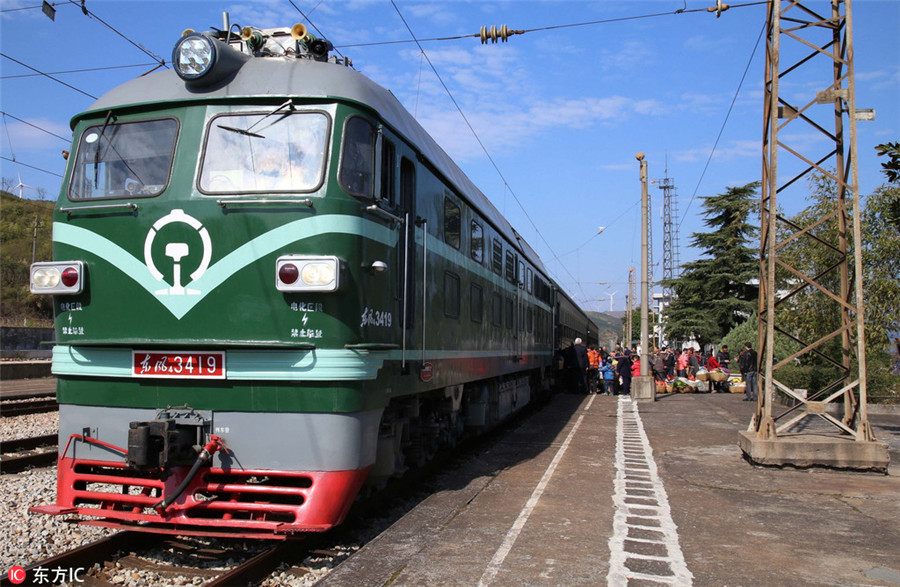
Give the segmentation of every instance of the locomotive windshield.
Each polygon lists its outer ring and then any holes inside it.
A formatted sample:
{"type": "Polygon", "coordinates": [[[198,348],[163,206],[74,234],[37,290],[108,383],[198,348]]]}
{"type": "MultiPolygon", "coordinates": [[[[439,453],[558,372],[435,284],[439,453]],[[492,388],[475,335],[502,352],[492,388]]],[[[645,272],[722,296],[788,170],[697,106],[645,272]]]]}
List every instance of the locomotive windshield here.
{"type": "Polygon", "coordinates": [[[109,116],[103,124],[89,127],[82,133],[69,190],[69,197],[74,200],[158,195],[166,186],[171,168],[178,125],[177,120],[169,119],[116,123],[109,116]]]}
{"type": "Polygon", "coordinates": [[[262,192],[295,192],[312,191],[321,184],[324,166],[328,120],[326,115],[316,112],[297,112],[277,116],[263,115],[226,115],[215,118],[209,128],[199,182],[200,190],[205,193],[228,194],[262,192]]]}

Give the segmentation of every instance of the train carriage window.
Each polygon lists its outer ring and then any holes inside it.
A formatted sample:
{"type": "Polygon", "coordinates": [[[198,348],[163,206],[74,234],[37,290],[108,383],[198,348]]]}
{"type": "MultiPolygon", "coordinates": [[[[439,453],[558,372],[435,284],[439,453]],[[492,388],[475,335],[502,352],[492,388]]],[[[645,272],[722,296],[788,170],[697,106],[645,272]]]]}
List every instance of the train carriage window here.
{"type": "Polygon", "coordinates": [[[526,285],[526,289],[528,293],[533,293],[533,274],[531,268],[526,268],[526,276],[525,281],[526,285]]]}
{"type": "Polygon", "coordinates": [[[152,196],[160,194],[168,183],[173,160],[178,123],[175,119],[167,119],[117,123],[110,115],[105,123],[88,127],[81,135],[68,194],[71,200],[152,196]]]}
{"type": "Polygon", "coordinates": [[[471,258],[480,264],[483,264],[484,258],[484,247],[483,228],[481,224],[474,220],[471,222],[470,235],[471,258]]]}
{"type": "Polygon", "coordinates": [[[472,322],[480,323],[483,322],[484,305],[483,294],[483,288],[479,285],[471,282],[470,287],[470,318],[472,322]]]}
{"type": "Polygon", "coordinates": [[[461,215],[460,207],[448,197],[444,198],[444,239],[446,243],[459,250],[461,243],[461,215]]]}
{"type": "Polygon", "coordinates": [[[230,114],[215,117],[209,125],[199,181],[200,192],[214,194],[235,194],[281,192],[308,192],[318,189],[324,178],[324,167],[329,118],[322,112],[297,112],[280,116],[264,114],[230,114]]]}
{"type": "Polygon", "coordinates": [[[492,293],[492,322],[494,326],[502,326],[503,322],[503,318],[502,297],[499,293],[492,293]]]}
{"type": "Polygon", "coordinates": [[[373,197],[373,190],[375,162],[375,150],[376,130],[372,123],[362,117],[354,116],[347,120],[342,141],[343,146],[339,176],[339,182],[344,189],[352,195],[364,197],[373,197]]]}
{"type": "Polygon", "coordinates": [[[451,318],[459,318],[460,314],[460,277],[450,272],[445,272],[444,277],[444,315],[451,318]]]}
{"type": "Polygon", "coordinates": [[[503,257],[502,244],[500,240],[496,238],[492,238],[492,271],[498,275],[502,275],[503,261],[503,257]]]}
{"type": "Polygon", "coordinates": [[[515,265],[515,257],[512,251],[506,251],[506,267],[505,274],[506,280],[511,283],[515,283],[516,272],[515,265]]]}
{"type": "Polygon", "coordinates": [[[386,138],[382,138],[381,169],[381,175],[380,198],[386,202],[391,206],[395,205],[395,167],[396,163],[395,148],[393,142],[386,138]]]}

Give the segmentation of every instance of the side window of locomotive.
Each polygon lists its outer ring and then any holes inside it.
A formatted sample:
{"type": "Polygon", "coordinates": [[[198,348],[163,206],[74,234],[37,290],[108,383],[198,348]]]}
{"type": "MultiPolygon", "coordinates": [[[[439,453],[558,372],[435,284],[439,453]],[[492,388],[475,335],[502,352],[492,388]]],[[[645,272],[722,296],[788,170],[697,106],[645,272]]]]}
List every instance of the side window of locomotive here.
{"type": "Polygon", "coordinates": [[[208,131],[199,182],[200,192],[214,194],[276,192],[307,192],[318,188],[322,181],[329,121],[325,114],[316,112],[296,112],[282,115],[258,114],[221,115],[213,119],[208,131]]]}
{"type": "Polygon", "coordinates": [[[392,207],[396,204],[395,192],[395,174],[396,162],[395,147],[392,141],[386,138],[382,138],[381,175],[380,198],[392,207]]]}
{"type": "Polygon", "coordinates": [[[492,261],[491,263],[493,272],[498,275],[502,275],[503,261],[503,255],[502,244],[500,240],[496,238],[492,238],[492,261]]]}
{"type": "Polygon", "coordinates": [[[444,315],[451,318],[459,318],[460,312],[460,277],[450,272],[445,272],[444,277],[444,315]]]}
{"type": "Polygon", "coordinates": [[[460,207],[449,198],[444,198],[444,238],[445,242],[456,249],[460,249],[461,239],[461,226],[460,207]]]}
{"type": "Polygon", "coordinates": [[[484,304],[483,287],[474,283],[470,283],[470,307],[471,313],[470,318],[472,322],[480,323],[483,322],[483,308],[484,304]]]}
{"type": "Polygon", "coordinates": [[[374,126],[366,119],[359,117],[350,117],[345,126],[339,180],[340,184],[348,193],[358,196],[373,197],[373,180],[375,165],[375,146],[376,132],[374,126]]]}
{"type": "Polygon", "coordinates": [[[119,123],[112,119],[106,123],[88,127],[81,135],[68,194],[71,200],[152,196],[160,194],[168,182],[173,160],[178,124],[175,119],[166,119],[119,123]]]}
{"type": "Polygon", "coordinates": [[[511,283],[515,283],[516,271],[515,264],[515,257],[512,251],[506,251],[506,267],[505,276],[506,280],[511,283]]]}
{"type": "Polygon", "coordinates": [[[481,224],[474,220],[471,222],[470,235],[471,258],[479,264],[483,264],[484,258],[484,245],[483,228],[481,224]]]}
{"type": "Polygon", "coordinates": [[[532,294],[533,290],[533,273],[530,267],[526,269],[526,276],[525,280],[527,292],[532,294]]]}

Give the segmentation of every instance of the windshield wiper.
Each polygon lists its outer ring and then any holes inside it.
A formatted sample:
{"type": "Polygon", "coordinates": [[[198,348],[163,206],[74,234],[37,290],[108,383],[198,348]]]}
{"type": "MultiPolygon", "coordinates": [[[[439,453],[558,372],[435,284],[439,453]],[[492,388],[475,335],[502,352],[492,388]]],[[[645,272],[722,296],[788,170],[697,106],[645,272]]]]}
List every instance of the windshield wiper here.
{"type": "Polygon", "coordinates": [[[221,129],[232,132],[247,136],[258,138],[265,138],[264,136],[250,131],[238,128],[221,125],[216,125],[221,129]]]}
{"type": "Polygon", "coordinates": [[[291,99],[288,100],[258,120],[247,129],[242,129],[221,125],[217,125],[218,127],[228,131],[257,138],[266,138],[262,135],[250,131],[267,118],[288,107],[291,112],[295,109],[291,99]]]}
{"type": "Polygon", "coordinates": [[[110,122],[111,121],[115,122],[115,118],[112,113],[112,110],[108,110],[104,123],[100,131],[97,141],[97,146],[94,159],[94,189],[98,189],[99,181],[99,176],[98,172],[101,155],[100,151],[104,134],[110,122]]]}

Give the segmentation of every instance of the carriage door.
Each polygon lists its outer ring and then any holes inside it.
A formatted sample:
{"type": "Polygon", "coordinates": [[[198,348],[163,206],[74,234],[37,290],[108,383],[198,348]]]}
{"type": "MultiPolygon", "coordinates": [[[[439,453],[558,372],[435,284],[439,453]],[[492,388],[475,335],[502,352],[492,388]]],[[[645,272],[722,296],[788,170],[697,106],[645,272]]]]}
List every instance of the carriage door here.
{"type": "Polygon", "coordinates": [[[407,348],[412,343],[416,311],[416,245],[415,232],[417,228],[416,221],[416,213],[415,166],[412,161],[404,157],[401,161],[400,178],[400,216],[404,218],[402,233],[401,246],[398,250],[399,258],[399,266],[403,268],[400,277],[399,288],[403,321],[403,367],[406,368],[407,348]]]}

